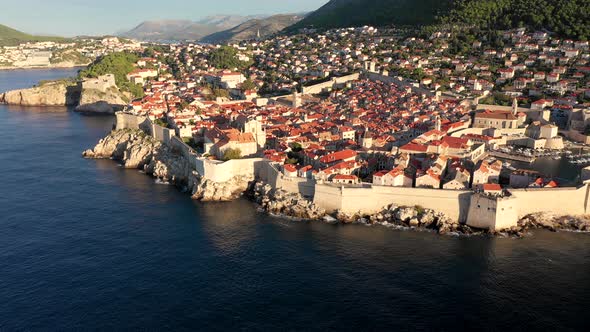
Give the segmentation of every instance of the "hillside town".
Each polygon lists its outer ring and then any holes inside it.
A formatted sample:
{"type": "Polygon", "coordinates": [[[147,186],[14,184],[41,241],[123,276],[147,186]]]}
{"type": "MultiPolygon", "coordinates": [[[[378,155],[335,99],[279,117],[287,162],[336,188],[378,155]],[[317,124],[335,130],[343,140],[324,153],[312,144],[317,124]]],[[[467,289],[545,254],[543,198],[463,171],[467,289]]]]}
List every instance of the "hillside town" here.
{"type": "Polygon", "coordinates": [[[533,166],[536,159],[565,160],[576,166],[588,165],[585,155],[573,155],[568,146],[589,143],[590,52],[588,42],[553,39],[546,33],[520,29],[503,32],[502,47],[495,48],[476,41],[465,54],[452,54],[448,51],[450,34],[437,33],[426,39],[397,37],[395,30],[380,31],[371,27],[362,27],[252,41],[231,45],[242,68],[215,68],[208,55],[222,46],[190,44],[161,47],[139,60],[127,79],[144,86],[145,96],[131,103],[127,112],[148,117],[154,122],[175,130],[176,134],[205,157],[220,160],[261,156],[276,163],[286,178],[304,178],[323,183],[360,187],[365,183],[381,186],[396,186],[475,191],[502,195],[504,188],[550,188],[574,184],[580,177],[564,178],[563,174],[545,174],[533,166]]]}
{"type": "Polygon", "coordinates": [[[57,41],[28,42],[13,46],[0,46],[0,69],[35,68],[70,67],[87,65],[91,62],[99,57],[110,53],[127,51],[134,52],[143,49],[140,42],[115,37],[87,38],[79,38],[71,40],[57,41]]]}

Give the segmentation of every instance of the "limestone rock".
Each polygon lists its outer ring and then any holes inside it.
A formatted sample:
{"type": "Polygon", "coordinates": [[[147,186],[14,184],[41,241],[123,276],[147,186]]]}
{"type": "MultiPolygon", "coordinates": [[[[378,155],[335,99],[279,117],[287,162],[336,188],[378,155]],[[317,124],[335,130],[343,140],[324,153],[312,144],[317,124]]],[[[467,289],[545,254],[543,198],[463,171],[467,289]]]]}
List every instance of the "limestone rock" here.
{"type": "Polygon", "coordinates": [[[260,205],[263,210],[270,213],[293,217],[301,219],[316,220],[321,219],[326,215],[325,211],[314,204],[297,193],[291,193],[281,189],[273,189],[270,185],[259,182],[251,182],[248,189],[249,196],[260,205]]]}
{"type": "Polygon", "coordinates": [[[79,101],[79,88],[76,86],[69,86],[62,82],[55,82],[53,83],[49,83],[36,87],[25,89],[13,90],[0,94],[0,102],[7,104],[10,104],[26,106],[70,106],[77,105],[79,101]]]}
{"type": "Polygon", "coordinates": [[[116,105],[110,104],[105,101],[98,101],[93,103],[87,104],[82,104],[76,107],[75,111],[90,114],[95,114],[99,115],[103,114],[107,115],[111,115],[120,110],[121,110],[121,105],[116,105]]]}
{"type": "Polygon", "coordinates": [[[412,207],[405,207],[407,208],[402,208],[398,209],[395,213],[396,218],[401,221],[404,222],[408,221],[413,218],[417,216],[418,213],[416,209],[412,207]]]}
{"type": "Polygon", "coordinates": [[[246,177],[242,177],[238,176],[234,177],[228,181],[222,183],[216,182],[206,179],[201,179],[197,174],[197,179],[192,188],[192,198],[195,199],[205,201],[229,201],[238,198],[243,192],[247,190],[250,179],[246,177]]]}
{"type": "Polygon", "coordinates": [[[80,112],[96,114],[113,114],[117,111],[121,110],[126,105],[132,97],[129,93],[120,91],[117,87],[111,87],[105,92],[95,89],[85,89],[81,91],[79,105],[76,109],[76,111],[80,112]]]}

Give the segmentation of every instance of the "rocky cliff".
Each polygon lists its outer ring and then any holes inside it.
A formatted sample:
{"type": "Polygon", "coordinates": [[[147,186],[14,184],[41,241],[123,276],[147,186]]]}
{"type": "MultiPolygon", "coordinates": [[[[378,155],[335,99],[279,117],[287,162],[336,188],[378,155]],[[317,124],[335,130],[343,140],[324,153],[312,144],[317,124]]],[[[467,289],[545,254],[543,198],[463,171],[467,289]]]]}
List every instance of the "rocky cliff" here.
{"type": "Polygon", "coordinates": [[[142,169],[148,174],[165,182],[171,183],[190,193],[193,199],[208,201],[227,201],[237,198],[247,189],[248,183],[253,178],[241,177],[235,177],[224,183],[217,183],[203,178],[193,170],[187,159],[171,147],[158,141],[141,131],[125,129],[114,131],[99,141],[94,148],[83,152],[83,156],[87,158],[107,159],[108,158],[120,161],[125,168],[133,168],[142,169]]]}
{"type": "Polygon", "coordinates": [[[105,92],[94,89],[82,89],[80,97],[79,104],[76,108],[76,111],[88,113],[107,114],[113,114],[117,111],[120,111],[132,98],[131,94],[127,92],[121,92],[117,87],[112,87],[105,92]]]}
{"type": "Polygon", "coordinates": [[[128,93],[119,91],[115,86],[105,92],[94,89],[86,89],[82,90],[79,86],[70,82],[55,81],[43,84],[32,88],[15,90],[10,91],[0,94],[0,103],[27,106],[76,106],[77,111],[89,113],[108,114],[113,114],[127,105],[132,96],[128,93]]]}
{"type": "Polygon", "coordinates": [[[33,88],[8,91],[0,95],[0,102],[10,104],[28,106],[74,106],[78,104],[80,99],[80,90],[77,86],[73,86],[62,82],[55,82],[53,83],[47,83],[33,88]]]}
{"type": "Polygon", "coordinates": [[[264,211],[273,214],[293,217],[302,219],[315,220],[323,218],[326,214],[325,210],[317,206],[297,193],[291,193],[281,189],[274,189],[268,184],[261,182],[252,182],[248,189],[248,194],[255,202],[259,204],[264,211]]]}

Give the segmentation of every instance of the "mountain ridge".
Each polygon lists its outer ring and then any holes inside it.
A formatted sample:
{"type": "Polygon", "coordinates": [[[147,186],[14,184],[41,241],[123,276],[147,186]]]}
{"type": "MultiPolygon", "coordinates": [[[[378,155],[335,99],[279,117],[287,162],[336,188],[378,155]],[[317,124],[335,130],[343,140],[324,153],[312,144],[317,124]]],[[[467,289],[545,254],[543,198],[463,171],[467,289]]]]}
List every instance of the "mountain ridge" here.
{"type": "Polygon", "coordinates": [[[253,39],[258,38],[258,32],[260,32],[260,37],[264,38],[279,32],[291,25],[303,19],[305,14],[279,14],[260,19],[252,19],[229,29],[213,33],[202,38],[200,41],[210,43],[229,42],[253,39]]]}
{"type": "Polygon", "coordinates": [[[260,15],[243,16],[235,15],[215,15],[213,16],[208,16],[196,21],[186,20],[150,20],[142,22],[132,29],[119,35],[123,37],[149,41],[176,40],[199,40],[204,37],[213,33],[229,29],[250,20],[265,17],[260,15]]]}
{"type": "Polygon", "coordinates": [[[286,29],[285,33],[293,33],[302,28],[326,29],[368,25],[379,27],[389,25],[421,27],[431,27],[441,24],[449,26],[466,26],[488,31],[509,29],[521,27],[551,31],[562,37],[586,40],[590,38],[590,1],[586,0],[331,0],[326,4],[310,14],[304,19],[286,29]]]}
{"type": "Polygon", "coordinates": [[[306,18],[294,25],[288,28],[287,31],[294,31],[300,28],[311,27],[325,29],[369,25],[375,26],[392,25],[425,25],[433,23],[439,15],[448,12],[456,1],[452,0],[332,0],[327,3],[315,11],[309,14],[306,18]]]}

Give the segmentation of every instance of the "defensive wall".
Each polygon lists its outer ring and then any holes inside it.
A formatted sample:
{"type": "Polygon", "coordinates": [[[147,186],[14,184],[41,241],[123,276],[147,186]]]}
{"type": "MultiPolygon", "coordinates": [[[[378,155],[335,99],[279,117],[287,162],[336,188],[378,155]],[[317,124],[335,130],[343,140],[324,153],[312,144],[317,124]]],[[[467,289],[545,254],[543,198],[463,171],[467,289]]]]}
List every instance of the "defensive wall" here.
{"type": "Polygon", "coordinates": [[[117,112],[117,129],[131,128],[144,130],[149,129],[153,137],[174,147],[187,158],[201,176],[214,182],[225,182],[236,176],[254,177],[270,185],[274,188],[301,194],[329,212],[333,212],[339,210],[348,214],[370,214],[378,212],[390,204],[401,206],[420,206],[444,213],[451,218],[478,228],[504,229],[516,225],[518,219],[532,213],[543,212],[561,215],[581,215],[589,213],[590,182],[586,182],[578,187],[526,189],[510,189],[511,196],[505,197],[493,197],[465,190],[452,190],[379,186],[365,183],[353,186],[340,186],[332,184],[321,184],[311,179],[287,177],[279,170],[277,165],[262,158],[237,159],[224,162],[203,158],[177,137],[145,118],[117,112]]]}
{"type": "Polygon", "coordinates": [[[302,88],[302,94],[317,94],[321,93],[325,89],[332,88],[334,84],[343,84],[347,82],[359,79],[361,73],[355,73],[340,77],[335,77],[328,81],[305,87],[302,88]]]}
{"type": "Polygon", "coordinates": [[[147,117],[134,115],[121,112],[116,112],[116,130],[129,129],[139,129],[151,135],[152,125],[151,121],[147,117]]]}
{"type": "Polygon", "coordinates": [[[225,162],[207,159],[201,156],[189,146],[180,138],[175,135],[175,131],[155,124],[146,117],[138,116],[126,113],[118,112],[116,115],[116,130],[127,129],[142,130],[158,141],[168,144],[184,156],[198,173],[205,178],[217,182],[225,182],[236,176],[241,176],[252,177],[257,175],[257,170],[262,167],[258,165],[264,160],[261,158],[253,158],[232,160],[225,162]]]}
{"type": "Polygon", "coordinates": [[[419,188],[376,186],[367,184],[356,187],[347,187],[328,185],[316,185],[314,199],[314,203],[322,207],[331,212],[339,210],[349,214],[359,213],[370,214],[378,212],[388,205],[393,204],[400,206],[414,206],[419,205],[425,208],[429,208],[439,212],[442,212],[454,219],[466,223],[470,197],[473,193],[469,191],[463,191],[419,188]]]}
{"type": "Polygon", "coordinates": [[[377,72],[365,71],[362,73],[362,77],[368,79],[372,81],[378,81],[386,83],[394,84],[401,88],[409,88],[415,93],[420,94],[424,94],[428,96],[432,96],[436,94],[430,90],[422,87],[421,88],[419,84],[406,79],[401,78],[396,76],[387,76],[377,72]]]}
{"type": "Polygon", "coordinates": [[[586,183],[577,187],[549,188],[536,188],[514,189],[509,190],[517,198],[518,216],[521,217],[531,213],[540,212],[554,213],[568,215],[582,215],[588,213],[588,203],[590,186],[586,183]]]}

